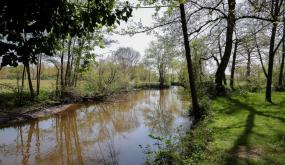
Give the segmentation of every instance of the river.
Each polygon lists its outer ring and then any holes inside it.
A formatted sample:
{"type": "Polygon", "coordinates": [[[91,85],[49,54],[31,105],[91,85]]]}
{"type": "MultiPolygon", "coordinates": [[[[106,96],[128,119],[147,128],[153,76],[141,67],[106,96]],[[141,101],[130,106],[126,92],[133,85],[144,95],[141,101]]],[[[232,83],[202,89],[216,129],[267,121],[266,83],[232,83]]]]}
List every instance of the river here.
{"type": "Polygon", "coordinates": [[[154,144],[156,141],[148,136],[151,134],[155,136],[166,137],[173,134],[178,126],[183,126],[182,129],[186,129],[191,123],[187,115],[188,114],[189,102],[177,94],[179,88],[174,87],[164,90],[142,90],[123,95],[111,102],[109,101],[97,103],[79,104],[75,104],[69,107],[64,111],[48,118],[30,121],[26,123],[0,129],[0,164],[9,165],[24,164],[45,164],[49,165],[58,164],[101,164],[140,165],[144,163],[145,156],[139,145],[145,146],[154,144]]]}

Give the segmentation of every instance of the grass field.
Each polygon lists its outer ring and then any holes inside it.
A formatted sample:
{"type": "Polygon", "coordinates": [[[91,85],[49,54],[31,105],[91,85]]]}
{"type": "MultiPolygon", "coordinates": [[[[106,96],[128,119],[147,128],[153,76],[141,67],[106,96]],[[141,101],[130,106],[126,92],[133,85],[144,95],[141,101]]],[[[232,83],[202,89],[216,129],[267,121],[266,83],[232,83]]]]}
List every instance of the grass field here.
{"type": "MultiPolygon", "coordinates": [[[[4,79],[0,79],[0,110],[4,111],[7,110],[11,111],[10,110],[18,106],[17,103],[17,80],[4,79]]],[[[26,106],[32,106],[36,104],[45,104],[51,102],[50,95],[54,90],[55,92],[55,80],[41,80],[41,84],[40,93],[35,102],[31,102],[29,98],[29,92],[28,83],[26,80],[24,85],[23,96],[24,98],[21,106],[25,105],[26,106]]],[[[36,90],[36,80],[32,80],[34,90],[36,90]]],[[[20,84],[18,85],[21,85],[21,81],[20,84]]]]}
{"type": "MultiPolygon", "coordinates": [[[[55,89],[55,87],[56,81],[54,80],[41,80],[41,89],[44,90],[50,90],[55,89]]],[[[17,86],[17,80],[7,79],[0,79],[0,84],[8,84],[15,87],[17,86]]],[[[36,80],[32,80],[33,86],[35,89],[36,85],[36,80]]],[[[25,83],[25,88],[28,88],[28,83],[27,81],[23,82],[25,83]]],[[[21,81],[19,82],[20,84],[21,86],[21,81]]]]}
{"type": "Polygon", "coordinates": [[[274,105],[271,104],[264,101],[264,94],[250,93],[242,96],[238,95],[234,95],[230,97],[222,97],[213,101],[212,110],[212,118],[204,123],[202,129],[207,129],[211,130],[212,138],[211,142],[207,146],[208,151],[205,157],[207,159],[201,164],[281,164],[285,164],[285,93],[274,93],[273,96],[274,105]]]}

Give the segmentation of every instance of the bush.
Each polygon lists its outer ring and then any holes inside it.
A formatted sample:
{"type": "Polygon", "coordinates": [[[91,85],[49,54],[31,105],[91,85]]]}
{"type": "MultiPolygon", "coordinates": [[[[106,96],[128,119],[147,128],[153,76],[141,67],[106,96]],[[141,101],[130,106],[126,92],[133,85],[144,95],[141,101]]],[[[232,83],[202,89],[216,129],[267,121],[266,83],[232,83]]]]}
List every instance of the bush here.
{"type": "Polygon", "coordinates": [[[154,145],[155,149],[154,149],[149,145],[145,146],[147,147],[140,146],[142,149],[146,157],[145,164],[153,165],[170,164],[184,164],[183,159],[180,154],[181,150],[180,141],[180,135],[181,131],[177,128],[176,136],[170,136],[166,138],[156,137],[152,135],[149,135],[151,138],[157,141],[154,145]]]}
{"type": "Polygon", "coordinates": [[[260,92],[262,89],[263,82],[259,80],[256,78],[252,78],[250,79],[249,79],[245,86],[242,87],[243,89],[249,92],[260,92]]]}
{"type": "Polygon", "coordinates": [[[190,164],[202,164],[203,160],[206,160],[208,151],[207,148],[208,144],[213,140],[213,133],[211,129],[209,129],[205,126],[210,120],[211,116],[207,116],[204,120],[198,123],[192,128],[190,132],[182,133],[179,128],[177,129],[176,136],[165,138],[150,136],[154,139],[158,141],[155,143],[156,149],[152,149],[149,145],[145,147],[140,146],[143,150],[143,152],[146,156],[146,160],[145,164],[185,164],[185,165],[190,164]]]}

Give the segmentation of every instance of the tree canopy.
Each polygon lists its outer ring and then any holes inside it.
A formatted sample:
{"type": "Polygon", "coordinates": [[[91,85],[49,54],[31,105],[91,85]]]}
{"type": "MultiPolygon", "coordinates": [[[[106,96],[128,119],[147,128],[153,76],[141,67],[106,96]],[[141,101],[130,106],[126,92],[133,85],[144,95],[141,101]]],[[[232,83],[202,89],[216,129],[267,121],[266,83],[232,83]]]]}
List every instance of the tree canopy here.
{"type": "Polygon", "coordinates": [[[119,24],[121,20],[126,21],[131,16],[132,10],[127,2],[119,6],[116,0],[92,0],[84,1],[54,0],[29,0],[25,1],[17,0],[2,0],[0,8],[0,55],[2,58],[1,68],[8,65],[13,66],[17,66],[19,62],[22,63],[37,63],[36,59],[36,55],[42,53],[48,55],[53,55],[57,39],[63,39],[67,36],[82,36],[94,31],[105,26],[111,26],[117,23],[119,24]]]}

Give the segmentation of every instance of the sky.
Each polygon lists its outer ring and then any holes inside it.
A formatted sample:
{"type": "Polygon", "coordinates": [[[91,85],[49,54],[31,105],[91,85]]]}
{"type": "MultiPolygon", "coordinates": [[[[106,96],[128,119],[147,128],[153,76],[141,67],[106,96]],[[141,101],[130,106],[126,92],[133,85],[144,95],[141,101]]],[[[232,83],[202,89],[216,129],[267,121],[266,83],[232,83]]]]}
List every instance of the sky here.
{"type": "MultiPolygon", "coordinates": [[[[155,40],[155,36],[152,34],[147,35],[146,33],[139,33],[132,36],[115,34],[108,36],[109,39],[116,40],[117,42],[110,45],[106,46],[106,48],[97,50],[101,55],[102,53],[101,57],[109,54],[113,51],[114,51],[120,47],[131,47],[137,51],[142,55],[143,55],[149,44],[152,40],[155,40]]],[[[154,14],[155,10],[151,8],[141,8],[139,9],[133,9],[133,17],[130,18],[131,22],[132,20],[136,22],[142,21],[141,22],[142,24],[146,26],[151,26],[153,23],[152,15],[154,14]]],[[[122,22],[120,26],[117,28],[121,29],[122,28],[126,28],[129,24],[130,26],[130,22],[124,23],[126,22],[122,22]]]]}

